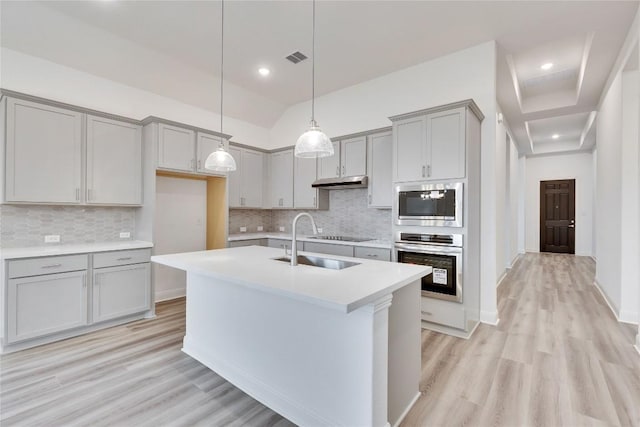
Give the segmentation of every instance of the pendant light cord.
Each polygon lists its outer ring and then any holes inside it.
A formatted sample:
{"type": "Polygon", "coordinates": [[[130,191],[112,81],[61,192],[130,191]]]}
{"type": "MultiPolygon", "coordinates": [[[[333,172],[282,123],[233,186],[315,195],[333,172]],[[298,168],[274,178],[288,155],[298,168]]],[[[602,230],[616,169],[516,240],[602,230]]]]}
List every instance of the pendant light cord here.
{"type": "Polygon", "coordinates": [[[316,126],[314,117],[315,115],[314,105],[315,103],[315,0],[313,0],[312,3],[312,63],[312,116],[311,118],[312,126],[316,126]]]}
{"type": "Polygon", "coordinates": [[[221,60],[220,83],[220,133],[223,134],[223,84],[224,78],[223,80],[224,70],[224,0],[222,0],[221,3],[221,60]]]}

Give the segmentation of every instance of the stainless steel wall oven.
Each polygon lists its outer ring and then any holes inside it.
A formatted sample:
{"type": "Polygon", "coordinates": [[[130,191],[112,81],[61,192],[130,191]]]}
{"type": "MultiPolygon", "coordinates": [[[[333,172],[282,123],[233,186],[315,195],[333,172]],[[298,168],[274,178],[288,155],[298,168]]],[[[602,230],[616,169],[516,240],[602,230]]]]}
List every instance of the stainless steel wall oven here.
{"type": "Polygon", "coordinates": [[[463,282],[462,278],[463,264],[463,251],[462,244],[463,236],[459,234],[427,234],[398,232],[396,236],[395,251],[395,260],[398,262],[432,266],[433,270],[432,274],[423,277],[421,287],[424,296],[458,302],[462,302],[463,292],[463,282]]]}

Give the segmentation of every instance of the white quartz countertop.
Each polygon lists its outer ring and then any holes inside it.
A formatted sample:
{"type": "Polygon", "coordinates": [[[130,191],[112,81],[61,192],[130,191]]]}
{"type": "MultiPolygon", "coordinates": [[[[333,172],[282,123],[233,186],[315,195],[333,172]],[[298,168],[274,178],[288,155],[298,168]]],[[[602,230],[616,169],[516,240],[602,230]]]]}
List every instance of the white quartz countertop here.
{"type": "Polygon", "coordinates": [[[303,265],[293,267],[287,262],[277,261],[273,259],[283,256],[280,249],[255,246],[156,256],[151,257],[151,261],[197,274],[262,291],[289,297],[317,305],[342,311],[347,313],[373,302],[430,273],[431,267],[400,263],[359,259],[329,255],[317,255],[326,258],[347,260],[360,264],[355,266],[339,270],[303,265]]]}
{"type": "Polygon", "coordinates": [[[0,259],[4,260],[37,257],[100,252],[135,249],[149,248],[153,247],[153,243],[145,241],[131,240],[127,241],[106,242],[98,243],[62,244],[17,248],[0,249],[0,259]]]}
{"type": "MultiPolygon", "coordinates": [[[[378,239],[359,242],[348,241],[328,240],[318,239],[311,236],[303,235],[298,235],[296,240],[311,242],[332,244],[352,246],[369,247],[388,249],[392,249],[393,245],[390,241],[378,239]]],[[[255,233],[248,233],[230,234],[228,237],[228,241],[238,241],[269,238],[276,239],[291,240],[292,238],[291,233],[277,232],[259,232],[255,233]]]]}

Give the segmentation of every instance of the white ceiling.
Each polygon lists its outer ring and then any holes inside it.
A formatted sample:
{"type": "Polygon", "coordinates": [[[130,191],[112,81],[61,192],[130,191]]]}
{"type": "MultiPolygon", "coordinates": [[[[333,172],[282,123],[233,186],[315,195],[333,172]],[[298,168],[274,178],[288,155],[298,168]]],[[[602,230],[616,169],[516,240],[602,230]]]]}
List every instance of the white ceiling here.
{"type": "MultiPolygon", "coordinates": [[[[501,1],[319,1],[317,6],[316,94],[324,94],[495,38],[499,47],[498,78],[498,99],[523,153],[531,153],[531,144],[524,122],[562,115],[588,112],[595,109],[603,86],[638,6],[637,1],[551,1],[547,2],[501,1]],[[519,80],[539,76],[538,64],[544,57],[557,64],[557,69],[573,69],[585,57],[584,46],[590,34],[594,37],[589,50],[579,97],[571,103],[546,99],[536,111],[524,113],[515,94],[514,83],[506,58],[511,56],[519,80]]],[[[3,46],[215,111],[219,105],[220,1],[91,1],[1,2],[1,42],[3,46]]],[[[225,8],[225,113],[269,129],[288,106],[310,98],[310,60],[294,66],[283,58],[297,49],[310,56],[311,34],[311,1],[233,1],[227,0],[225,8]],[[257,75],[258,66],[268,66],[273,72],[268,79],[257,75]]],[[[576,75],[546,88],[540,85],[526,88],[522,92],[530,99],[575,88],[576,75]]]]}

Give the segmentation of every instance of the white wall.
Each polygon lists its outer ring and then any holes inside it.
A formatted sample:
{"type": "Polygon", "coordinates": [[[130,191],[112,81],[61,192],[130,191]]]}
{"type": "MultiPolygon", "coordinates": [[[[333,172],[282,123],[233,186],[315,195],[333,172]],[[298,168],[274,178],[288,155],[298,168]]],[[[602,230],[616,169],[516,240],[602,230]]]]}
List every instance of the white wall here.
{"type": "Polygon", "coordinates": [[[576,183],[575,194],[575,254],[581,256],[592,256],[592,241],[593,219],[592,213],[593,197],[592,153],[588,152],[583,153],[550,155],[530,157],[526,158],[526,202],[525,206],[526,240],[526,252],[539,252],[540,186],[540,181],[548,180],[575,179],[576,183]]]}
{"type": "Polygon", "coordinates": [[[630,71],[622,73],[622,120],[621,175],[621,229],[622,235],[620,240],[621,244],[621,302],[619,316],[621,320],[629,322],[638,322],[638,296],[640,280],[638,261],[640,235],[638,222],[639,202],[637,189],[640,172],[638,162],[639,100],[639,71],[630,71]]]}
{"type": "MultiPolygon", "coordinates": [[[[207,181],[165,177],[156,177],[156,217],[154,235],[155,245],[154,254],[158,255],[205,250],[206,246],[207,181]]],[[[180,297],[186,295],[186,273],[182,271],[154,263],[155,300],[158,301],[180,297]]]]}
{"type": "Polygon", "coordinates": [[[622,80],[619,74],[612,84],[601,106],[597,120],[597,146],[598,154],[596,176],[596,192],[598,199],[596,206],[596,215],[598,219],[596,239],[596,243],[598,250],[596,272],[596,280],[615,310],[619,314],[621,295],[620,279],[621,223],[620,209],[621,205],[621,155],[622,123],[622,80]]]}
{"type": "MultiPolygon", "coordinates": [[[[496,281],[496,185],[495,168],[496,160],[496,43],[491,41],[352,86],[317,98],[315,110],[318,123],[327,134],[332,137],[389,126],[391,122],[387,117],[467,99],[474,99],[485,116],[481,131],[482,194],[481,219],[482,248],[481,255],[481,320],[486,323],[497,323],[496,281]]],[[[310,115],[310,102],[304,102],[288,108],[271,130],[270,137],[272,148],[293,145],[298,137],[308,126],[310,115]]]]}
{"type": "Polygon", "coordinates": [[[526,157],[521,155],[518,159],[518,185],[517,189],[518,193],[517,209],[518,225],[517,237],[518,241],[517,246],[519,254],[524,254],[526,251],[526,157]]]}
{"type": "MultiPolygon", "coordinates": [[[[506,207],[508,202],[508,195],[509,187],[507,170],[508,166],[507,132],[504,123],[496,123],[495,164],[496,195],[495,222],[496,246],[495,257],[496,275],[498,282],[502,279],[506,273],[506,268],[507,246],[509,238],[509,220],[506,207]]],[[[501,113],[499,105],[496,112],[501,113]]]]}
{"type": "MultiPolygon", "coordinates": [[[[27,94],[140,120],[150,116],[155,116],[219,132],[220,115],[179,101],[109,80],[39,58],[2,47],[0,51],[0,87],[27,94]]],[[[269,130],[241,120],[225,117],[224,122],[224,133],[232,135],[232,141],[264,148],[269,147],[269,130]]]]}

